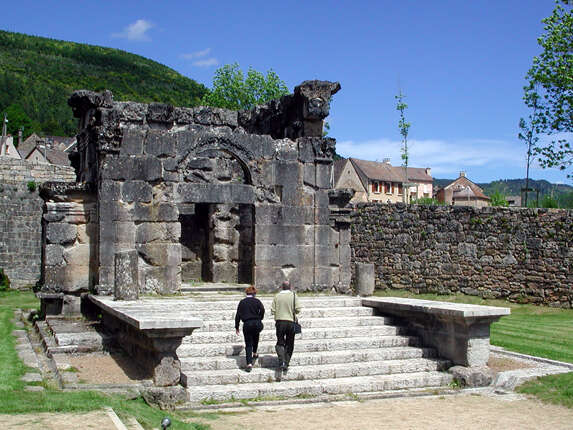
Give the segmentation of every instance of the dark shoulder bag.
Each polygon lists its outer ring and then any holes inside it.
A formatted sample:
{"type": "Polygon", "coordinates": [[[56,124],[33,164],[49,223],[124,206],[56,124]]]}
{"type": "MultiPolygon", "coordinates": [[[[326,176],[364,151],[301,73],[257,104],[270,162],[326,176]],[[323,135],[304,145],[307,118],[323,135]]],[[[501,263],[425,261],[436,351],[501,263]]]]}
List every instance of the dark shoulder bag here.
{"type": "Polygon", "coordinates": [[[298,319],[296,316],[296,309],[295,304],[296,306],[295,299],[295,293],[293,290],[293,314],[294,326],[295,334],[301,334],[302,330],[301,326],[298,321],[298,319]]]}

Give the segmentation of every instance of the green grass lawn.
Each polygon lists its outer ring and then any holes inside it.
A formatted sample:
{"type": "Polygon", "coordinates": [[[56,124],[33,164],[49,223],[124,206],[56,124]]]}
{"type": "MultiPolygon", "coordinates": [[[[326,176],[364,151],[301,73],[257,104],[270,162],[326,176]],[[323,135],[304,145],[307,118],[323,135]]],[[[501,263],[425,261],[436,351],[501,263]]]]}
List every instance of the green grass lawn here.
{"type": "Polygon", "coordinates": [[[122,418],[130,416],[135,417],[145,429],[158,428],[162,418],[168,415],[172,420],[173,424],[172,428],[205,430],[210,427],[200,424],[189,424],[182,421],[188,414],[171,412],[167,413],[158,409],[148,406],[141,398],[134,400],[128,400],[120,396],[113,396],[91,391],[65,392],[44,383],[45,390],[41,392],[30,392],[23,390],[26,384],[19,379],[29,370],[20,361],[15,348],[15,339],[11,332],[15,329],[12,323],[14,308],[21,308],[34,309],[39,307],[39,303],[32,292],[9,291],[0,293],[0,364],[0,414],[10,414],[44,412],[83,412],[100,409],[109,406],[122,418]]]}

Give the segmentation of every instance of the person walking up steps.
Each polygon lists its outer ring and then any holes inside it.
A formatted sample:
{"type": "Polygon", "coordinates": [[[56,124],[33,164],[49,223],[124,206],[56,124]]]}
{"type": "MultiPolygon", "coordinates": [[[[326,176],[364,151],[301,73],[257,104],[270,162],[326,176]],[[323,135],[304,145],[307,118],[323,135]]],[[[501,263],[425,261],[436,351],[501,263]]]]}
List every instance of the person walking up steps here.
{"type": "Polygon", "coordinates": [[[274,316],[275,322],[277,342],[275,347],[279,362],[279,367],[285,372],[287,371],[294,348],[295,329],[294,325],[295,315],[299,313],[301,309],[298,297],[291,289],[289,281],[284,281],[281,286],[281,291],[274,297],[271,308],[271,312],[274,316]]]}
{"type": "Polygon", "coordinates": [[[240,321],[243,321],[243,333],[245,342],[246,360],[246,371],[251,372],[253,365],[253,361],[258,358],[257,352],[260,332],[263,330],[263,320],[265,311],[264,306],[260,300],[255,297],[257,289],[252,285],[245,289],[246,297],[239,302],[235,318],[235,330],[237,335],[239,335],[239,329],[240,321]]]}

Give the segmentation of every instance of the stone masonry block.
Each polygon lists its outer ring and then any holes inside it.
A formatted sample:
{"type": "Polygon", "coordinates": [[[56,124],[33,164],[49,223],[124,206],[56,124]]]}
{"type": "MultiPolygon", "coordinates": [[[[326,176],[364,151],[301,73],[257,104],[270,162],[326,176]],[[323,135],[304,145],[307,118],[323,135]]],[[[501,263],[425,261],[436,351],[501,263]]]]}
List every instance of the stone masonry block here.
{"type": "Polygon", "coordinates": [[[154,266],[175,266],[181,264],[181,246],[177,243],[150,243],[146,244],[138,244],[136,247],[140,255],[147,264],[154,266]]]}
{"type": "Polygon", "coordinates": [[[316,186],[320,188],[329,189],[333,188],[333,183],[332,164],[320,163],[316,163],[316,186]]]}
{"type": "Polygon", "coordinates": [[[48,244],[45,248],[45,265],[50,266],[60,265],[64,262],[63,255],[64,247],[60,245],[56,244],[48,244]]]}
{"type": "Polygon", "coordinates": [[[303,181],[305,185],[312,186],[310,187],[315,187],[317,186],[316,175],[316,167],[314,164],[310,163],[305,163],[303,167],[304,171],[303,181]]]}
{"type": "Polygon", "coordinates": [[[63,256],[68,266],[89,266],[91,254],[91,250],[89,245],[76,244],[72,247],[66,248],[63,253],[63,256]]]}
{"type": "Polygon", "coordinates": [[[255,264],[285,267],[284,266],[300,267],[314,262],[314,251],[313,246],[307,245],[296,246],[286,245],[258,245],[255,249],[255,264]]]}
{"type": "Polygon", "coordinates": [[[303,245],[310,245],[314,243],[314,227],[309,225],[301,225],[297,226],[291,225],[258,225],[256,228],[256,243],[264,245],[278,245],[282,244],[303,245]]]}
{"type": "Polygon", "coordinates": [[[105,201],[118,201],[121,197],[121,183],[117,181],[111,180],[102,180],[100,184],[99,197],[105,201]]]}
{"type": "Polygon", "coordinates": [[[147,131],[139,128],[127,128],[124,132],[121,144],[120,151],[120,155],[124,156],[135,155],[141,155],[143,152],[143,144],[147,131]]]}
{"type": "Polygon", "coordinates": [[[121,197],[124,202],[151,202],[153,193],[152,192],[152,186],[144,181],[126,181],[121,188],[121,197]]]}
{"type": "Polygon", "coordinates": [[[137,300],[139,296],[138,275],[138,256],[137,251],[132,250],[130,251],[123,251],[115,253],[114,278],[114,300],[137,300]]]}
{"type": "Polygon", "coordinates": [[[116,221],[114,223],[116,230],[115,241],[119,244],[133,245],[135,242],[136,230],[136,226],[133,222],[129,222],[116,221]]]}
{"type": "Polygon", "coordinates": [[[176,136],[166,131],[160,130],[149,130],[145,142],[144,150],[146,154],[161,157],[170,157],[175,156],[176,140],[176,136]]]}
{"type": "Polygon", "coordinates": [[[47,244],[70,244],[76,241],[77,234],[77,226],[73,224],[61,223],[50,223],[47,227],[46,238],[47,244]]]}
{"type": "Polygon", "coordinates": [[[178,242],[181,235],[181,225],[177,222],[144,222],[137,226],[136,237],[136,243],[148,243],[157,241],[178,242]]]}

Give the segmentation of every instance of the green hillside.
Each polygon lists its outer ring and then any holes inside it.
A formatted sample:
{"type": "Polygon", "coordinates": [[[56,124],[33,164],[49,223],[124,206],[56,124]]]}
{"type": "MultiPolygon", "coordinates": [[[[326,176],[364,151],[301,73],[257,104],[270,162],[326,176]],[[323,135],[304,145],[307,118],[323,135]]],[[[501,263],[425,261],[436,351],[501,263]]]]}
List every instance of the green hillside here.
{"type": "Polygon", "coordinates": [[[76,131],[76,123],[67,104],[67,100],[72,91],[79,89],[99,90],[108,89],[112,91],[116,101],[162,102],[180,106],[197,106],[202,96],[208,91],[206,87],[157,62],[120,50],[26,35],[17,33],[0,31],[0,112],[7,112],[9,116],[9,133],[16,134],[20,125],[25,127],[24,134],[73,135],[76,131]]]}

